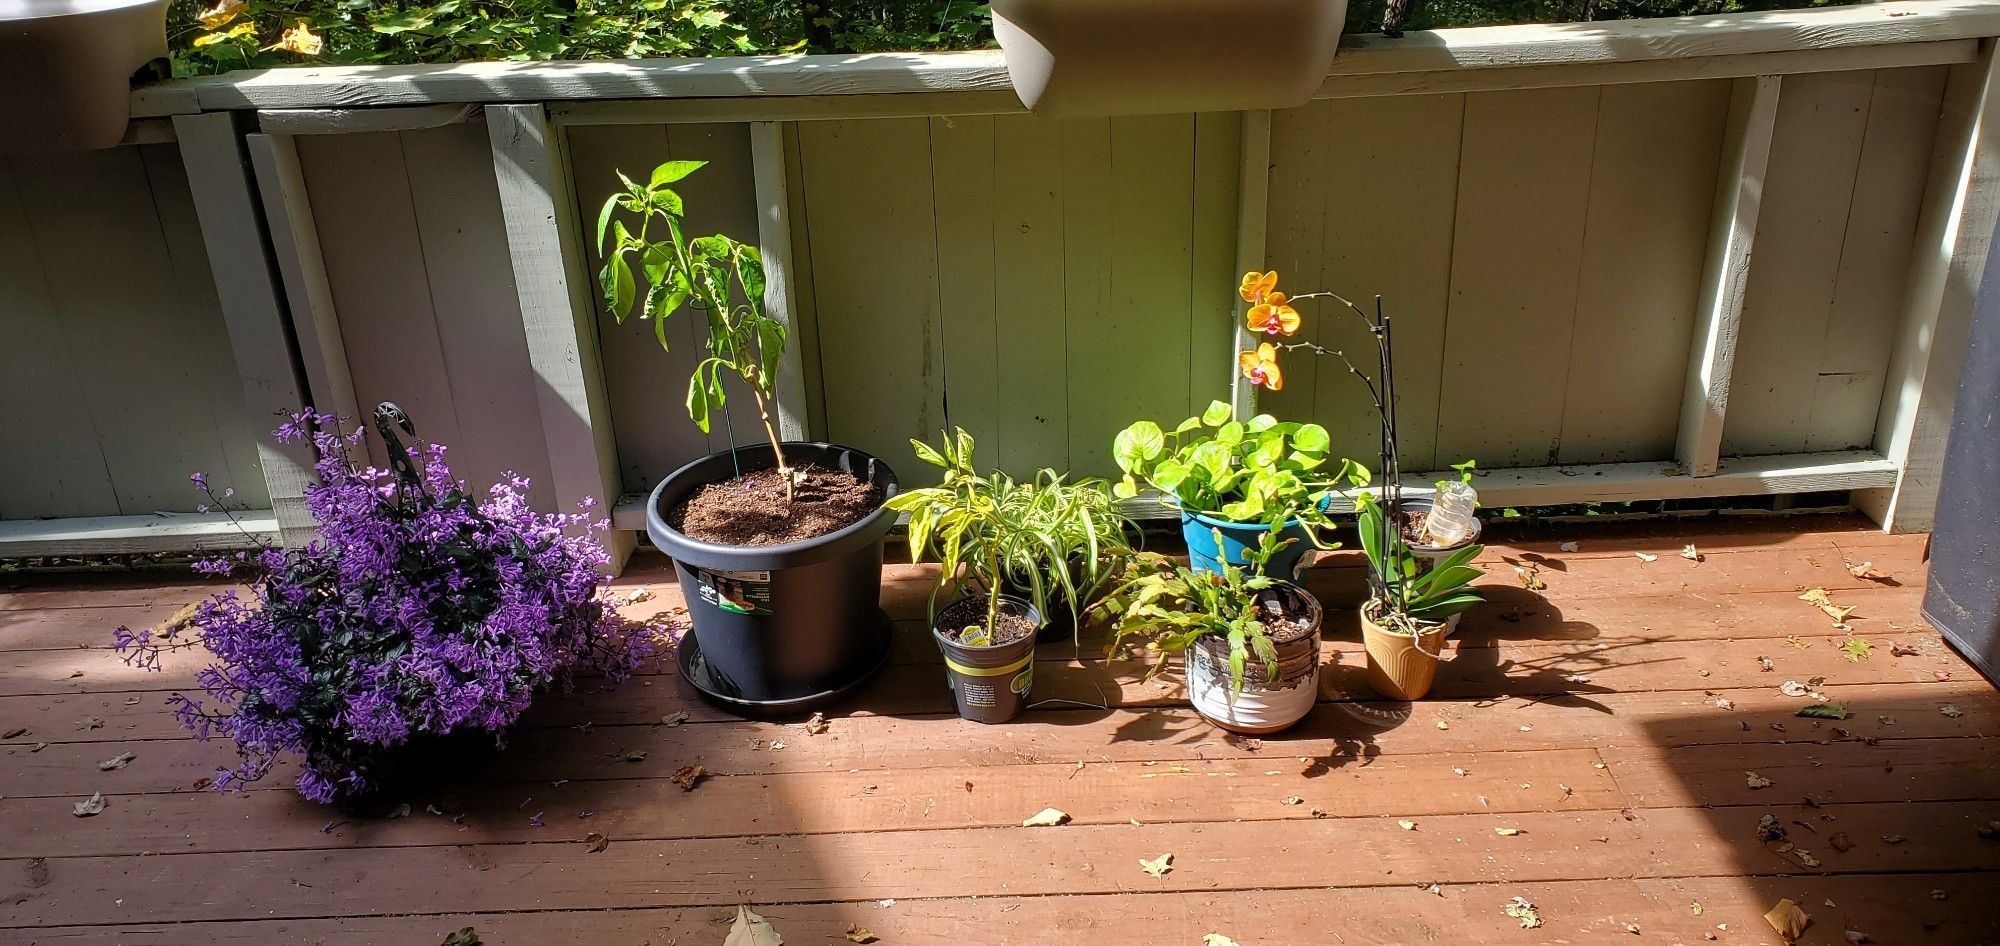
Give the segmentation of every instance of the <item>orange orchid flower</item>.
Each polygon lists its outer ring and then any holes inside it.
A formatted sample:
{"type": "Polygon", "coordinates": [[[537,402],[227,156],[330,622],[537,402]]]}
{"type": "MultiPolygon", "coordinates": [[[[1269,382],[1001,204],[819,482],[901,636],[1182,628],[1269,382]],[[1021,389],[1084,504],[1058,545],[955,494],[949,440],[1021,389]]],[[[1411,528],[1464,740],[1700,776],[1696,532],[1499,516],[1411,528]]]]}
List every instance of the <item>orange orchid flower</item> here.
{"type": "Polygon", "coordinates": [[[1282,390],[1283,380],[1282,373],[1276,361],[1277,349],[1270,343],[1259,344],[1255,352],[1239,352],[1239,365],[1245,378],[1272,391],[1282,390]]]}
{"type": "Polygon", "coordinates": [[[1279,275],[1276,271],[1261,273],[1253,271],[1245,274],[1239,288],[1239,295],[1245,301],[1254,304],[1262,303],[1267,295],[1275,290],[1279,275]]]}
{"type": "Polygon", "coordinates": [[[1285,293],[1273,291],[1265,297],[1265,301],[1252,307],[1247,314],[1247,326],[1252,332],[1260,331],[1273,336],[1280,335],[1293,336],[1301,325],[1300,314],[1295,308],[1287,304],[1288,298],[1285,293]]]}

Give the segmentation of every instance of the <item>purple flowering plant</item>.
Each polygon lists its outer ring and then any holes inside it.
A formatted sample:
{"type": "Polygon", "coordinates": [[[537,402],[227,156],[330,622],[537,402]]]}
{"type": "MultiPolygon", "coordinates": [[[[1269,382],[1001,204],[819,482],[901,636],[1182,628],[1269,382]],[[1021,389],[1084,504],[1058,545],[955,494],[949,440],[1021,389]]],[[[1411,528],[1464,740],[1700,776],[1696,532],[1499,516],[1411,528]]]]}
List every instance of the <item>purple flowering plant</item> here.
{"type": "MultiPolygon", "coordinates": [[[[216,789],[240,788],[261,777],[285,754],[302,755],[297,790],[313,802],[332,803],[380,788],[390,751],[420,736],[486,732],[497,741],[545,689],[571,687],[576,670],[592,671],[612,682],[630,673],[655,647],[651,629],[621,621],[598,593],[608,556],[595,537],[609,522],[591,519],[591,502],[572,514],[538,514],[526,499],[527,480],[510,475],[479,502],[450,474],[442,445],[422,444],[411,459],[417,481],[400,484],[389,470],[354,467],[348,456],[364,434],[341,434],[336,417],[307,411],[277,429],[280,442],[310,441],[320,482],[308,488],[305,503],[320,526],[320,537],[303,548],[240,552],[197,564],[205,574],[245,577],[250,594],[224,591],[197,604],[185,618],[157,630],[118,629],[115,644],[130,663],[158,671],[162,653],[205,647],[217,660],[196,675],[200,694],[171,697],[179,722],[201,740],[222,737],[235,741],[240,763],[214,777],[216,789]]],[[[199,473],[193,483],[221,505],[199,473]]]]}

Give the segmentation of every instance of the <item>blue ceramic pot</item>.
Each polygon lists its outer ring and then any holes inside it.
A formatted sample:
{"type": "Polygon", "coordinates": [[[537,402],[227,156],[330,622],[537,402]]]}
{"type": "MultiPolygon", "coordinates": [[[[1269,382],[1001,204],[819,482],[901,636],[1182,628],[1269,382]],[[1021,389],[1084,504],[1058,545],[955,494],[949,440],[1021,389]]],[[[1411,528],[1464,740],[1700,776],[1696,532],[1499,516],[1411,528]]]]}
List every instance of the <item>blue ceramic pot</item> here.
{"type": "MultiPolygon", "coordinates": [[[[1260,545],[1263,534],[1271,528],[1265,522],[1247,523],[1228,520],[1206,513],[1192,512],[1182,507],[1181,518],[1184,541],[1188,549],[1191,566],[1197,571],[1220,573],[1225,562],[1231,567],[1241,567],[1248,563],[1249,553],[1260,545]]],[[[1264,575],[1285,580],[1292,580],[1303,555],[1313,546],[1307,526],[1299,520],[1292,520],[1283,526],[1279,537],[1295,539],[1292,543],[1275,553],[1263,569],[1264,575]]]]}

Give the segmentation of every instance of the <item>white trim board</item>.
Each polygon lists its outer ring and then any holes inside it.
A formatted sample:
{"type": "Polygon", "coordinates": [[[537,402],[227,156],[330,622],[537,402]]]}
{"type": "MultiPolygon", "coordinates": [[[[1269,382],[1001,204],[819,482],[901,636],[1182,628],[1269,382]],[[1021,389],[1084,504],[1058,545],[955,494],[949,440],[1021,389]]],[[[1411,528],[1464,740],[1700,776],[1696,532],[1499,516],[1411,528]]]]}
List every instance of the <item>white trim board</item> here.
{"type": "Polygon", "coordinates": [[[224,513],[160,513],[143,515],[0,521],[0,559],[51,556],[72,556],[175,552],[199,552],[256,548],[261,544],[276,545],[281,537],[277,518],[270,509],[235,512],[236,524],[224,513]]]}
{"type": "MultiPolygon", "coordinates": [[[[1672,461],[1599,464],[1481,471],[1474,483],[1484,507],[1558,505],[1590,501],[1669,500],[1867,489],[1895,483],[1895,466],[1873,451],[1847,451],[1831,453],[1724,458],[1715,474],[1703,477],[1686,476],[1672,461]]],[[[647,493],[633,493],[622,496],[613,511],[613,529],[640,531],[645,528],[647,493]]],[[[1127,514],[1137,519],[1173,518],[1174,512],[1150,491],[1121,504],[1127,514]]],[[[1429,492],[1434,480],[1457,477],[1453,471],[1407,475],[1405,491],[1418,496],[1429,492]]],[[[1335,511],[1351,511],[1351,504],[1338,504],[1335,511]]]]}
{"type": "MultiPolygon", "coordinates": [[[[843,96],[885,94],[1012,92],[1008,74],[997,49],[967,52],[562,62],[489,62],[440,65],[304,67],[248,71],[148,86],[133,93],[133,115],[141,117],[201,110],[380,106],[467,102],[542,102],[584,99],[661,99],[843,96]]],[[[1893,0],[1845,7],[1587,23],[1485,27],[1408,33],[1398,39],[1372,35],[1349,37],[1330,69],[1328,84],[1336,95],[1348,80],[1387,81],[1387,90],[1431,91],[1419,77],[1549,67],[1721,59],[1762,54],[1912,45],[2000,36],[2000,0],[1893,0]]]]}

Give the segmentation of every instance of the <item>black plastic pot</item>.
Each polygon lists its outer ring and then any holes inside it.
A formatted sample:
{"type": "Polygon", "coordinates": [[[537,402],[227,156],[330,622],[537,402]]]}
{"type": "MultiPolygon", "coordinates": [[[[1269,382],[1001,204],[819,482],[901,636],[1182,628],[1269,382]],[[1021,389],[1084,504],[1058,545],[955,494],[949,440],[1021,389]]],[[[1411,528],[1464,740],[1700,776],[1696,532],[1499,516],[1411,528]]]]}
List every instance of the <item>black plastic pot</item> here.
{"type": "MultiPolygon", "coordinates": [[[[1005,722],[1015,717],[1025,707],[1032,687],[1035,651],[1038,636],[1032,633],[1018,640],[995,646],[968,646],[944,635],[942,628],[958,629],[984,621],[988,602],[983,596],[960,598],[939,611],[933,623],[933,635],[943,653],[948,679],[961,718],[984,723],[1005,722]]],[[[1027,600],[1004,594],[999,599],[999,609],[1026,617],[1030,621],[1039,625],[1041,617],[1027,600]]]]}
{"type": "MultiPolygon", "coordinates": [[[[692,623],[692,632],[680,645],[678,659],[684,677],[708,699],[745,716],[771,716],[806,712],[832,702],[858,688],[886,662],[892,632],[879,604],[884,538],[895,522],[895,512],[883,508],[844,528],[813,539],[771,546],[724,546],[694,539],[667,525],[667,515],[698,488],[776,465],[769,445],[758,445],[720,452],[687,464],[664,479],[650,496],[647,531],[653,543],[674,559],[692,623]]],[[[830,443],[784,443],[786,459],[794,466],[811,465],[850,472],[881,487],[885,499],[897,493],[898,481],[887,463],[864,452],[830,443]]]]}

